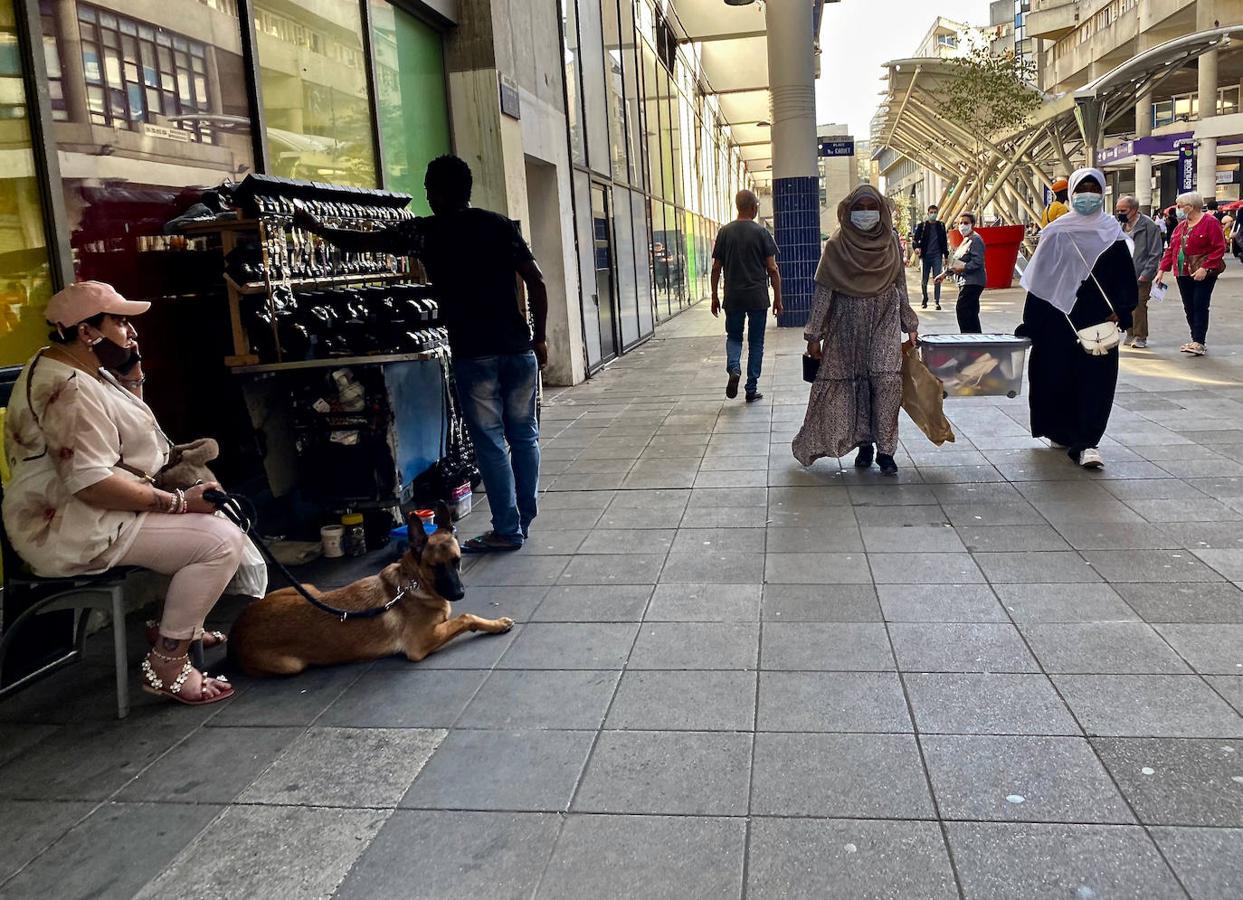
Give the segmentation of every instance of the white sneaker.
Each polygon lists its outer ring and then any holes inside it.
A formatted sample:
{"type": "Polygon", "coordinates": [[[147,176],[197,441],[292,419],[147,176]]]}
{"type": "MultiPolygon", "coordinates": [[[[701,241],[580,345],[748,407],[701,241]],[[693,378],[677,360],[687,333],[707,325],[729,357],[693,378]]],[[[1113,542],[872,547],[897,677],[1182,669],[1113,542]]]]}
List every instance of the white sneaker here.
{"type": "Polygon", "coordinates": [[[1145,349],[1149,346],[1146,339],[1135,339],[1131,346],[1135,349],[1145,349]]]}
{"type": "Polygon", "coordinates": [[[1097,469],[1102,468],[1104,464],[1100,453],[1097,448],[1088,448],[1080,453],[1079,464],[1086,469],[1097,469]]]}

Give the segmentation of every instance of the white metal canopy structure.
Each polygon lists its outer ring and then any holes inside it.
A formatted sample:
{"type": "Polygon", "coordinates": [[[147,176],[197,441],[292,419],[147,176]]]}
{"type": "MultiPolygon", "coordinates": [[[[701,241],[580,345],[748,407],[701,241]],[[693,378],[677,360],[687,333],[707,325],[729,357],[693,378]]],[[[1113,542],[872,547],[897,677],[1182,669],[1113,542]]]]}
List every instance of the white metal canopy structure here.
{"type": "Polygon", "coordinates": [[[1011,133],[985,136],[975,135],[943,114],[949,84],[961,71],[953,61],[931,58],[899,59],[886,64],[888,83],[872,125],[874,156],[890,151],[944,177],[947,186],[937,203],[951,218],[966,209],[982,210],[991,203],[1008,212],[1013,222],[1027,215],[1038,220],[1044,187],[1049,186],[1053,172],[1069,173],[1079,164],[1093,163],[1110,124],[1121,117],[1134,114],[1135,102],[1206,51],[1224,47],[1233,36],[1243,35],[1243,25],[1209,30],[1177,38],[1138,55],[1080,89],[1055,96],[1040,94],[1041,104],[1024,127],[1011,133]]]}

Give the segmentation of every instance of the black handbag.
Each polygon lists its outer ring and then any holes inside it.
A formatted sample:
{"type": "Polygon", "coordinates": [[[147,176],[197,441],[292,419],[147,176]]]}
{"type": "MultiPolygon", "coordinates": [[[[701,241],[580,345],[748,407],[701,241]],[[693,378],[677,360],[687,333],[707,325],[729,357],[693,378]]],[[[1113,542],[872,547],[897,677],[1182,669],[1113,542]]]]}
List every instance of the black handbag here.
{"type": "Polygon", "coordinates": [[[805,382],[810,383],[814,383],[816,379],[820,365],[821,360],[804,353],[802,357],[802,377],[805,382]]]}

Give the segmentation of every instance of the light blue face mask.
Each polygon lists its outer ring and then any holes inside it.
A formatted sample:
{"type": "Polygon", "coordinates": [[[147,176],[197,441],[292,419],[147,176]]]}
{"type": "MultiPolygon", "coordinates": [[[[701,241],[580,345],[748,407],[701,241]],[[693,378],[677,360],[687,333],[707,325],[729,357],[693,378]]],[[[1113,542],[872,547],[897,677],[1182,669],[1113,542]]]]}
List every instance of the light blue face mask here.
{"type": "Polygon", "coordinates": [[[1084,192],[1074,194],[1072,200],[1072,206],[1074,211],[1082,215],[1089,215],[1099,212],[1103,206],[1103,195],[1094,193],[1084,192]]]}
{"type": "Polygon", "coordinates": [[[1179,207],[1175,211],[1176,218],[1180,221],[1186,219],[1187,213],[1183,208],[1179,207]]]}

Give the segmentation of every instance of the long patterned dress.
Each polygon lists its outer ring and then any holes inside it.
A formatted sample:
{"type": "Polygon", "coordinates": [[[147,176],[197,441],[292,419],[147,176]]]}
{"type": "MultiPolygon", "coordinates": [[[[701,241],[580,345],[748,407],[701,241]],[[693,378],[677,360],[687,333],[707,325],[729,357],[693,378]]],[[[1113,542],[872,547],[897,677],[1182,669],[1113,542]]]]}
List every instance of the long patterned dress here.
{"type": "Polygon", "coordinates": [[[859,297],[832,291],[817,284],[812,312],[805,330],[805,340],[824,340],[823,354],[816,381],[812,384],[804,425],[792,443],[793,456],[805,467],[822,457],[842,458],[862,443],[875,443],[880,454],[894,455],[898,440],[898,419],[902,396],[902,334],[918,330],[918,317],[910,305],[904,271],[892,287],[872,297],[859,297]]]}

